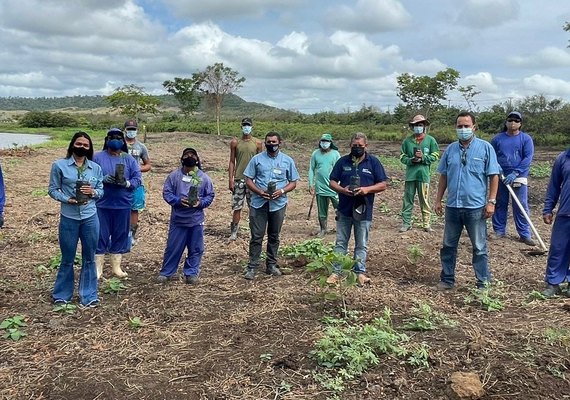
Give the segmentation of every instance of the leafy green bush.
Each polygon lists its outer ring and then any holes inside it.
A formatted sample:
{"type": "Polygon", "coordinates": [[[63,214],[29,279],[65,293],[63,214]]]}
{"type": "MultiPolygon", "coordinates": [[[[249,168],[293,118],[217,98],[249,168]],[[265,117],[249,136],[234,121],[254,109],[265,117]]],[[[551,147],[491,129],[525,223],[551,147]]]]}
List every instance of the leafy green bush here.
{"type": "Polygon", "coordinates": [[[75,117],[65,113],[53,113],[46,111],[33,111],[24,115],[20,120],[20,124],[24,127],[34,128],[47,127],[72,127],[80,125],[78,121],[75,117]]]}

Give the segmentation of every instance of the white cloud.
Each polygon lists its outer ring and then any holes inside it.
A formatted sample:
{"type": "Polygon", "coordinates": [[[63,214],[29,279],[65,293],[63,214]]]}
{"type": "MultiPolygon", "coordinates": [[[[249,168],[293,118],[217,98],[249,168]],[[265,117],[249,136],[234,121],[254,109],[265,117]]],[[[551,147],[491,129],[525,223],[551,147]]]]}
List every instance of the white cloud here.
{"type": "Polygon", "coordinates": [[[470,27],[475,29],[495,27],[503,25],[511,21],[516,21],[519,15],[520,9],[517,0],[468,0],[459,6],[460,12],[456,22],[461,25],[466,27],[470,27]]]}
{"type": "Polygon", "coordinates": [[[545,69],[554,68],[565,68],[570,67],[570,49],[562,49],[550,46],[543,49],[532,55],[520,56],[516,56],[511,59],[507,59],[508,64],[515,67],[545,69]]]}
{"type": "Polygon", "coordinates": [[[469,75],[464,78],[465,86],[474,85],[476,90],[486,94],[495,93],[499,91],[498,85],[494,82],[493,77],[490,72],[480,72],[476,74],[469,75]]]}
{"type": "Polygon", "coordinates": [[[544,94],[552,96],[566,97],[570,96],[570,82],[564,80],[538,74],[537,74],[524,78],[522,81],[524,88],[528,91],[529,95],[534,94],[544,94]]]}
{"type": "Polygon", "coordinates": [[[256,18],[262,16],[268,9],[275,8],[288,8],[301,0],[242,0],[238,1],[232,0],[164,0],[174,11],[179,16],[194,19],[199,21],[218,18],[232,18],[252,16],[256,18]]]}
{"type": "Polygon", "coordinates": [[[351,7],[343,5],[332,8],[327,14],[326,18],[326,22],[337,29],[355,32],[376,33],[402,29],[409,25],[412,18],[400,1],[396,0],[358,0],[355,6],[351,7]]]}

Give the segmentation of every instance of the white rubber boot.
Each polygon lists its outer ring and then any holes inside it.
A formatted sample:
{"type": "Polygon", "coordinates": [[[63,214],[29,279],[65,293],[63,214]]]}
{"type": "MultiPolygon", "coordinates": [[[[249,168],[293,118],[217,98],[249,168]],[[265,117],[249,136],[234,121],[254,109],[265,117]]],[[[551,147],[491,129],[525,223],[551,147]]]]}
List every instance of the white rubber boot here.
{"type": "Polygon", "coordinates": [[[110,254],[110,264],[112,269],[112,273],[116,276],[120,278],[126,277],[128,274],[121,269],[121,266],[122,254],[110,254]]]}
{"type": "Polygon", "coordinates": [[[105,255],[103,254],[96,254],[95,256],[96,268],[97,278],[98,280],[102,277],[103,273],[103,269],[105,261],[105,255]]]}

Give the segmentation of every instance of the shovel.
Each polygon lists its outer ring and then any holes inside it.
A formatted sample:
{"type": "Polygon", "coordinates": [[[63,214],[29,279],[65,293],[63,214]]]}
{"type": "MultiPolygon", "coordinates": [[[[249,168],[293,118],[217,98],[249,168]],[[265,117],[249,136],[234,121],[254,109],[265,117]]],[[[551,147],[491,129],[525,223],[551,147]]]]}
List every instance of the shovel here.
{"type": "MultiPolygon", "coordinates": [[[[509,191],[512,198],[518,206],[522,214],[530,226],[532,231],[538,240],[542,250],[530,250],[526,252],[530,255],[544,255],[548,250],[535,227],[519,200],[510,184],[505,184],[505,185],[509,191]]],[[[503,175],[500,177],[504,179],[503,175]]]]}

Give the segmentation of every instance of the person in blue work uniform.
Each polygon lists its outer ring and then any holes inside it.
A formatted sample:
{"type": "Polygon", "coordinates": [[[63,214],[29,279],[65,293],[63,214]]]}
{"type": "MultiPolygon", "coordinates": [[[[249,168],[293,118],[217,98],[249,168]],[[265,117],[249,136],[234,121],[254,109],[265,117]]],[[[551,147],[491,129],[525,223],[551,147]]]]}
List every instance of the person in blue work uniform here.
{"type": "Polygon", "coordinates": [[[194,148],[185,148],[181,157],[181,167],[169,174],[163,186],[163,198],[171,207],[171,213],[167,243],[164,254],[162,268],[156,281],[163,283],[176,276],[178,265],[185,248],[187,252],[183,270],[186,284],[198,284],[201,267],[201,261],[204,251],[204,230],[205,214],[204,209],[210,206],[215,196],[212,180],[207,174],[203,172],[199,156],[194,148]],[[189,203],[189,193],[192,187],[196,187],[196,199],[193,203],[189,203]]]}
{"type": "MultiPolygon", "coordinates": [[[[336,228],[337,232],[334,252],[346,255],[348,251],[348,243],[350,239],[352,229],[354,229],[354,239],[355,243],[354,256],[356,263],[353,268],[360,285],[370,283],[371,279],[365,275],[369,234],[372,218],[373,205],[375,194],[385,190],[387,177],[384,168],[377,157],[367,154],[367,139],[365,134],[360,132],[353,135],[351,142],[351,150],[350,154],[343,156],[336,162],[330,175],[330,187],[339,194],[339,199],[336,228]]],[[[340,279],[340,266],[335,265],[335,270],[327,279],[327,284],[337,284],[340,279]]]]}
{"type": "MultiPolygon", "coordinates": [[[[508,114],[504,128],[502,132],[493,137],[491,144],[496,152],[497,160],[501,168],[504,179],[499,185],[495,210],[492,219],[492,223],[496,238],[504,238],[506,234],[508,209],[510,194],[506,185],[510,185],[523,207],[525,212],[529,216],[528,197],[528,178],[531,164],[534,154],[534,145],[531,136],[521,130],[522,122],[522,113],[514,111],[508,114]]],[[[537,245],[532,238],[530,226],[518,205],[512,200],[513,217],[520,241],[531,246],[537,245]]]]}
{"type": "Polygon", "coordinates": [[[443,243],[440,253],[442,269],[436,290],[449,290],[455,287],[455,270],[457,258],[457,250],[463,227],[467,230],[472,246],[472,262],[476,278],[476,286],[483,289],[490,280],[490,272],[488,264],[487,229],[486,219],[490,218],[494,213],[499,180],[500,168],[497,161],[495,152],[491,144],[475,136],[476,126],[475,116],[469,112],[461,112],[456,119],[456,132],[458,140],[447,147],[439,163],[437,171],[440,175],[434,209],[439,216],[443,214],[442,200],[447,189],[443,243]]]}
{"type": "Polygon", "coordinates": [[[4,211],[6,200],[5,191],[5,187],[2,169],[1,164],[0,166],[0,228],[2,228],[4,224],[4,211]]]}
{"type": "Polygon", "coordinates": [[[569,283],[564,292],[565,297],[570,297],[570,177],[570,148],[558,156],[552,168],[551,176],[547,190],[543,212],[543,219],[546,224],[552,224],[554,209],[558,203],[558,208],[551,234],[551,239],[545,276],[546,288],[542,293],[547,297],[551,297],[561,294],[560,284],[565,281],[569,283]]]}
{"type": "Polygon", "coordinates": [[[265,137],[265,145],[266,151],[255,155],[248,164],[244,172],[247,186],[252,194],[250,206],[249,223],[251,234],[249,246],[249,261],[244,278],[248,280],[253,280],[260,262],[263,238],[267,229],[267,245],[266,274],[279,277],[282,273],[277,265],[277,257],[280,241],[280,233],[284,219],[288,201],[287,194],[296,188],[296,183],[300,178],[294,160],[287,155],[280,151],[281,137],[278,132],[269,132],[265,137]]]}
{"type": "Polygon", "coordinates": [[[100,225],[100,234],[96,252],[96,263],[98,280],[102,276],[103,272],[105,254],[109,253],[112,272],[116,277],[126,277],[127,273],[121,269],[122,255],[130,251],[129,235],[130,229],[130,217],[133,192],[141,183],[141,170],[135,159],[129,154],[122,129],[112,128],[107,133],[102,151],[98,152],[94,155],[93,161],[100,165],[103,171],[104,195],[97,200],[97,209],[100,225]]]}
{"type": "Polygon", "coordinates": [[[103,174],[100,166],[92,161],[94,151],[92,141],[89,135],[84,132],[76,132],[71,140],[65,158],[57,160],[52,164],[48,189],[49,196],[61,203],[60,219],[58,240],[61,252],[61,259],[52,295],[55,304],[65,304],[71,301],[74,289],[74,264],[78,242],[81,241],[81,248],[82,262],[79,280],[79,296],[80,304],[85,307],[96,307],[99,303],[97,295],[97,280],[95,258],[95,253],[99,237],[99,221],[95,201],[103,195],[103,174]]]}

